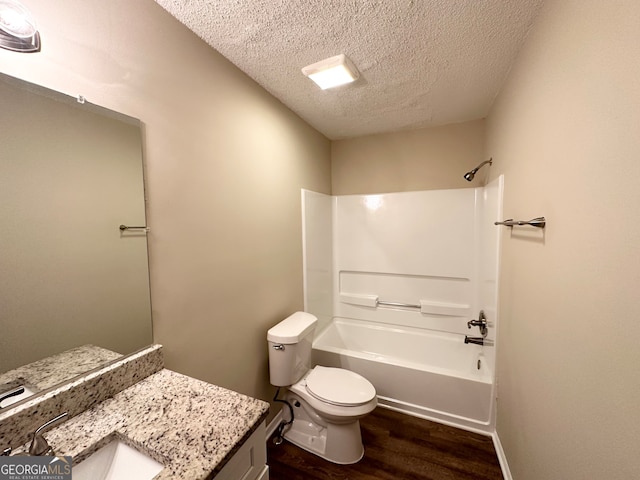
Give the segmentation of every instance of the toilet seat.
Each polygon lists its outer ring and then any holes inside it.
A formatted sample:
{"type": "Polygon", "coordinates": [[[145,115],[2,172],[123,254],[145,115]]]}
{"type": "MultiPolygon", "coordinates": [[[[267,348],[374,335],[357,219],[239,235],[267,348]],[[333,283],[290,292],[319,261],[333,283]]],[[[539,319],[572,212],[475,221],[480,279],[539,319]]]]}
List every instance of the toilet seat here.
{"type": "Polygon", "coordinates": [[[332,405],[341,406],[358,406],[366,404],[376,397],[376,392],[374,387],[368,380],[356,373],[345,369],[317,366],[306,376],[305,388],[308,393],[315,398],[321,401],[332,405]]]}

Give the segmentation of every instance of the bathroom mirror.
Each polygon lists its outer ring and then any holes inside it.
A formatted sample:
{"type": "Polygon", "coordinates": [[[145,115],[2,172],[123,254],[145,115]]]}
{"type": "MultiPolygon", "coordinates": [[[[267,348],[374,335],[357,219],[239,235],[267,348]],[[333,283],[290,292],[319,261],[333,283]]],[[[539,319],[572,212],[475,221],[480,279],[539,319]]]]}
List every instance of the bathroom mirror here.
{"type": "Polygon", "coordinates": [[[11,377],[11,372],[20,372],[18,382],[28,382],[23,366],[37,361],[36,370],[55,370],[55,381],[59,383],[121,355],[130,353],[152,343],[151,316],[146,229],[120,230],[120,225],[142,227],[146,225],[145,213],[141,126],[138,120],[51,90],[0,74],[0,248],[0,389],[11,377]],[[41,360],[52,356],[57,360],[52,366],[41,360]]]}

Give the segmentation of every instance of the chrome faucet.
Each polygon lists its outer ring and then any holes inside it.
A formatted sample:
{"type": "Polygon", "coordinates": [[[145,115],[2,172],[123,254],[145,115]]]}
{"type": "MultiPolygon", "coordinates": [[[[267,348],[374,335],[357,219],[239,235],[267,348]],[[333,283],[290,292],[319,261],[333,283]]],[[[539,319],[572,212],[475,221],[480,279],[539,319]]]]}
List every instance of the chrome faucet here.
{"type": "Polygon", "coordinates": [[[66,412],[50,420],[38,428],[34,433],[29,449],[29,455],[34,456],[54,456],[55,454],[52,447],[48,443],[46,439],[42,435],[44,431],[51,428],[62,420],[67,416],[67,412],[66,412]]]}
{"type": "MultiPolygon", "coordinates": [[[[483,339],[487,337],[488,331],[488,324],[483,310],[480,310],[478,320],[471,320],[466,324],[470,330],[472,326],[478,326],[483,339]]],[[[469,343],[466,340],[465,343],[469,343]]]]}

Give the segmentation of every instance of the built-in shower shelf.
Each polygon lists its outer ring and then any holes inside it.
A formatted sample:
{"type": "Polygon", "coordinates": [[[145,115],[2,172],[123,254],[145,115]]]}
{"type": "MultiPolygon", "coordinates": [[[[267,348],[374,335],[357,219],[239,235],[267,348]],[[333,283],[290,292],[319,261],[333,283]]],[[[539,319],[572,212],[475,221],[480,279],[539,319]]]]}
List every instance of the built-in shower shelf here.
{"type": "Polygon", "coordinates": [[[394,307],[415,309],[420,310],[420,313],[427,314],[447,316],[464,316],[468,314],[470,310],[470,305],[462,304],[445,303],[432,301],[422,300],[415,304],[395,302],[379,300],[378,295],[364,294],[340,293],[340,301],[344,303],[375,308],[380,306],[385,307],[394,307]]]}

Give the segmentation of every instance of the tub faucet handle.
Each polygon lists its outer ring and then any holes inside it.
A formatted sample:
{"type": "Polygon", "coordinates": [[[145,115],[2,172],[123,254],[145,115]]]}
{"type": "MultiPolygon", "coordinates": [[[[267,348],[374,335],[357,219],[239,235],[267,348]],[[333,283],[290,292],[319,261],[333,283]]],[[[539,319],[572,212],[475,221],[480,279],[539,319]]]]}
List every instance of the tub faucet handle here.
{"type": "Polygon", "coordinates": [[[488,323],[485,315],[483,310],[480,310],[478,320],[473,319],[466,323],[469,329],[473,326],[478,326],[483,337],[486,337],[488,333],[488,323]]]}

